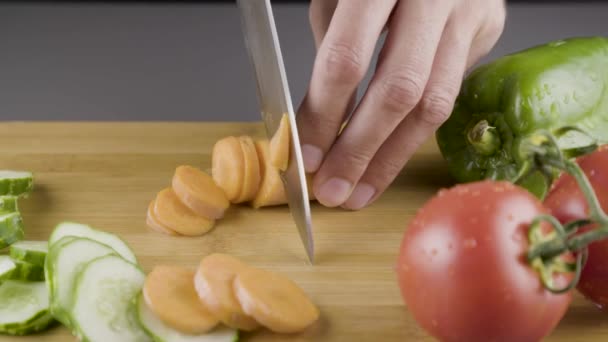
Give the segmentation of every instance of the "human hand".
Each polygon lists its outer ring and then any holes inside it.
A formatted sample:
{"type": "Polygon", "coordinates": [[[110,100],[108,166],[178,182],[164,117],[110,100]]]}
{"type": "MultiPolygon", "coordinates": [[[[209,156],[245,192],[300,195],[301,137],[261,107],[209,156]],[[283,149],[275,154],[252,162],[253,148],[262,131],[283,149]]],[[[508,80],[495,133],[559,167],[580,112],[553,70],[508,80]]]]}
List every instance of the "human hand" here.
{"type": "Polygon", "coordinates": [[[318,50],[308,91],[298,113],[297,119],[306,171],[315,174],[313,188],[317,200],[327,207],[341,206],[353,210],[362,209],[379,197],[393,181],[414,153],[450,115],[466,70],[491,50],[502,33],[506,14],[504,0],[312,0],[310,7],[310,20],[316,45],[318,50]],[[389,30],[372,78],[359,105],[353,110],[357,90],[369,67],[378,40],[384,29],[389,30]],[[352,116],[340,135],[341,127],[352,110],[352,116]]]}

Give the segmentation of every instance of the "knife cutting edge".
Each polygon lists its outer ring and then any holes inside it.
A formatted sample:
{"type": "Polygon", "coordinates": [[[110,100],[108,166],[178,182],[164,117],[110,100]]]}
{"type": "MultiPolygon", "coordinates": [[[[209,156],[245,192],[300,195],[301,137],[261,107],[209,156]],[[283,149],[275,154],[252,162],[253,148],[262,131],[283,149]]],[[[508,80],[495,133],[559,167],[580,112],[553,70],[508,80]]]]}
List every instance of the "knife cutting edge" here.
{"type": "Polygon", "coordinates": [[[310,264],[314,263],[314,243],[308,189],[293,106],[290,93],[270,0],[236,0],[241,14],[241,19],[245,43],[254,71],[261,114],[268,136],[273,137],[278,128],[284,115],[288,115],[290,130],[290,138],[289,163],[287,169],[280,174],[284,184],[289,207],[307,254],[310,264]]]}

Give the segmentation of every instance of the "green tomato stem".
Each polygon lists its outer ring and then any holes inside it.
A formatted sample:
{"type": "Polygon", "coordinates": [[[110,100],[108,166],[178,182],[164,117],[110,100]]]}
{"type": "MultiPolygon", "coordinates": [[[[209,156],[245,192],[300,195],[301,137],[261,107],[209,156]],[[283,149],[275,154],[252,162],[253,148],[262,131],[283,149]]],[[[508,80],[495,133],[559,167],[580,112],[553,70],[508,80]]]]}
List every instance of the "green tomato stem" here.
{"type": "Polygon", "coordinates": [[[501,146],[501,142],[500,137],[495,127],[490,126],[487,120],[480,120],[474,127],[470,129],[467,135],[467,138],[472,147],[480,154],[485,155],[491,155],[495,153],[501,146]]]}

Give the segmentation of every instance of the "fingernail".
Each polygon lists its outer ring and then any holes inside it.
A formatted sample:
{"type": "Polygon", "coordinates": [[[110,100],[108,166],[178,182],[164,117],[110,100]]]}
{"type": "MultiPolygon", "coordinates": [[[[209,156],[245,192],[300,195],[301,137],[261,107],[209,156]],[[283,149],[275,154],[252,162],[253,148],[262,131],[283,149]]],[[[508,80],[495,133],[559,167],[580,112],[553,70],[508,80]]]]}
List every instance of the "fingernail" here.
{"type": "Polygon", "coordinates": [[[344,179],[340,178],[331,178],[322,185],[318,194],[317,195],[317,200],[322,204],[328,207],[335,207],[340,205],[344,203],[348,198],[351,192],[352,188],[352,183],[344,179]]]}
{"type": "Polygon", "coordinates": [[[306,144],[301,146],[304,162],[304,167],[306,172],[311,173],[316,172],[319,168],[321,164],[323,156],[323,152],[318,147],[308,144],[306,144]]]}
{"type": "Polygon", "coordinates": [[[376,191],[374,187],[365,183],[361,183],[356,186],[351,195],[346,202],[344,206],[348,209],[354,210],[358,210],[362,208],[367,205],[374,195],[375,195],[376,191]]]}

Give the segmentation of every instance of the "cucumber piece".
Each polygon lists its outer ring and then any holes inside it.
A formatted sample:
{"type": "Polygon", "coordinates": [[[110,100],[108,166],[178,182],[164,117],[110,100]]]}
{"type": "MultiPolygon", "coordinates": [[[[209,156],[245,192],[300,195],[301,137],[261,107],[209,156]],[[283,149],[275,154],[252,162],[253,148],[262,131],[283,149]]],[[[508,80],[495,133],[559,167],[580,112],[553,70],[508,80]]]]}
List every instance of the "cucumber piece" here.
{"type": "Polygon", "coordinates": [[[57,324],[57,322],[52,315],[48,312],[47,312],[41,316],[37,319],[26,325],[22,326],[17,329],[13,328],[8,328],[6,332],[8,334],[20,336],[23,335],[28,335],[38,333],[47,330],[57,324]]]}
{"type": "Polygon", "coordinates": [[[7,195],[18,196],[26,194],[33,190],[33,174],[30,172],[22,171],[0,170],[0,195],[7,195]]]}
{"type": "Polygon", "coordinates": [[[9,213],[14,212],[18,212],[18,208],[17,199],[15,196],[0,196],[0,212],[4,212],[9,213]]]}
{"type": "Polygon", "coordinates": [[[86,238],[64,237],[52,246],[45,268],[49,285],[51,301],[50,306],[51,314],[59,321],[68,328],[72,328],[72,320],[69,314],[70,309],[73,305],[73,298],[76,278],[82,267],[92,260],[107,255],[116,253],[112,248],[95,241],[86,238]]]}
{"type": "Polygon", "coordinates": [[[5,248],[18,241],[22,240],[24,236],[23,225],[23,221],[21,216],[17,211],[12,213],[6,213],[0,214],[0,249],[5,248]]]}
{"type": "Polygon", "coordinates": [[[232,329],[222,325],[208,333],[199,335],[187,335],[177,331],[163,323],[149,308],[145,302],[142,292],[136,296],[133,304],[136,308],[138,321],[142,327],[148,334],[154,342],[237,342],[239,338],[238,330],[232,329]]]}
{"type": "Polygon", "coordinates": [[[46,330],[56,324],[57,322],[50,313],[47,312],[28,324],[20,326],[17,328],[8,327],[4,333],[11,335],[15,335],[18,336],[34,334],[46,330]]]}
{"type": "MultiPolygon", "coordinates": [[[[58,241],[50,248],[47,256],[45,260],[44,273],[47,287],[49,295],[52,295],[54,290],[53,282],[49,280],[51,280],[51,271],[53,267],[52,261],[54,260],[54,256],[59,248],[65,244],[77,238],[75,237],[70,236],[62,238],[58,241]]],[[[50,299],[52,305],[52,296],[50,299]]]]}
{"type": "Polygon", "coordinates": [[[6,280],[0,287],[0,333],[4,333],[14,335],[22,335],[27,334],[35,330],[39,331],[43,330],[53,322],[46,317],[48,313],[49,299],[44,282],[29,282],[13,280],[6,280]]]}
{"type": "Polygon", "coordinates": [[[13,261],[16,265],[16,269],[14,270],[10,276],[10,279],[16,280],[31,281],[44,281],[45,279],[44,271],[44,267],[13,259],[13,261]]]}
{"type": "Polygon", "coordinates": [[[77,278],[74,300],[74,304],[70,312],[77,336],[81,340],[85,341],[100,342],[110,341],[115,342],[128,342],[151,341],[138,322],[131,303],[135,295],[141,291],[145,280],[145,274],[138,266],[116,255],[109,255],[95,259],[84,266],[77,278]]]}
{"type": "Polygon", "coordinates": [[[70,222],[64,222],[57,226],[49,238],[49,246],[51,246],[63,237],[67,236],[84,237],[99,242],[112,248],[120,255],[128,261],[137,264],[136,256],[126,243],[120,238],[115,235],[95,229],[87,225],[70,222]]]}
{"type": "Polygon", "coordinates": [[[13,259],[26,262],[38,266],[43,267],[45,262],[46,257],[48,252],[48,241],[19,241],[10,246],[10,255],[13,259]]]}
{"type": "Polygon", "coordinates": [[[16,269],[17,267],[13,260],[8,256],[6,255],[1,255],[0,258],[0,282],[5,281],[3,280],[11,279],[13,273],[16,269]]]}

